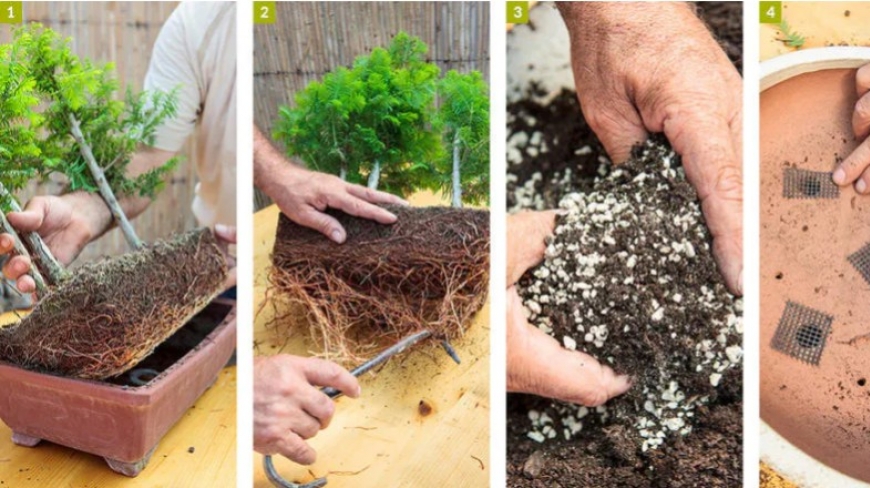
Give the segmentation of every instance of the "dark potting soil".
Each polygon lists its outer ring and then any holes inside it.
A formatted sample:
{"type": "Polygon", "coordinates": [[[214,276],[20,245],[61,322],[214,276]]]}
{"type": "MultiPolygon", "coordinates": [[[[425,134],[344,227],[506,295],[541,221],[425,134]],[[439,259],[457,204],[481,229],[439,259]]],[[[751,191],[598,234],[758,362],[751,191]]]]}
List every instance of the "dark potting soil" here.
{"type": "MultiPolygon", "coordinates": [[[[613,359],[612,366],[619,372],[635,372],[638,382],[628,395],[608,405],[605,421],[594,409],[583,412],[582,429],[574,434],[561,417],[573,414],[572,424],[578,420],[577,408],[556,405],[550,400],[524,395],[508,395],[508,487],[680,487],[711,486],[734,487],[742,485],[742,365],[725,369],[714,388],[709,374],[691,375],[692,360],[687,357],[690,347],[675,348],[675,341],[644,334],[633,337],[626,332],[616,339],[616,326],[606,332],[603,348],[621,349],[619,353],[608,353],[613,359]],[[662,445],[644,451],[636,420],[644,409],[642,382],[654,383],[656,369],[649,364],[662,364],[672,352],[682,365],[671,371],[689,390],[708,391],[709,403],[694,406],[690,433],[667,432],[662,445]],[[541,432],[543,424],[551,425],[556,437],[540,443],[528,437],[531,430],[541,432]],[[565,441],[566,426],[571,439],[565,441]]],[[[583,120],[575,92],[566,90],[545,105],[534,87],[525,98],[508,106],[508,138],[517,137],[509,147],[508,208],[515,210],[557,208],[561,199],[572,192],[591,192],[596,179],[609,173],[610,166],[598,140],[583,120]]],[[[692,246],[703,262],[682,275],[687,283],[649,284],[646,294],[665,296],[697,297],[699,286],[708,286],[713,303],[728,302],[708,250],[703,250],[701,235],[692,237],[692,246]]],[[[737,69],[742,67],[742,5],[738,2],[709,2],[698,5],[701,15],[716,34],[737,69]]],[[[688,345],[709,334],[715,343],[718,332],[704,322],[704,315],[717,312],[695,307],[674,318],[665,310],[666,322],[689,335],[680,335],[688,345]]],[[[584,324],[584,334],[578,332],[571,307],[565,307],[549,325],[552,334],[564,344],[564,334],[576,341],[576,349],[588,349],[594,354],[598,347],[585,341],[590,324],[584,324]]],[[[626,309],[607,313],[647,318],[650,323],[655,310],[645,310],[628,302],[626,309]]],[[[659,225],[649,221],[646,228],[627,229],[625,236],[610,236],[620,245],[630,236],[654,229],[659,225]]],[[[598,296],[576,307],[583,314],[592,309],[601,311],[602,299],[598,296]]],[[[617,276],[623,280],[629,277],[624,267],[617,276]]],[[[675,270],[665,266],[662,274],[673,274],[675,270]]],[[[611,315],[608,325],[622,323],[611,315]]],[[[640,331],[644,321],[636,320],[634,324],[640,331]]],[[[526,284],[535,277],[531,273],[525,277],[526,284]]],[[[601,243],[588,245],[602,250],[601,243]]],[[[668,202],[661,209],[667,215],[668,202]]]]}
{"type": "Polygon", "coordinates": [[[109,383],[123,386],[136,387],[141,386],[168,369],[189,353],[198,347],[223,321],[233,308],[232,304],[224,302],[212,302],[191,319],[185,325],[157,347],[152,354],[123,374],[103,380],[109,383]]]}
{"type": "Polygon", "coordinates": [[[0,330],[0,358],[26,368],[62,376],[95,379],[107,378],[124,372],[147,356],[161,343],[181,327],[222,289],[228,270],[223,252],[210,229],[197,229],[147,246],[141,250],[81,267],[68,279],[50,290],[38,303],[34,311],[15,326],[0,330]]]}

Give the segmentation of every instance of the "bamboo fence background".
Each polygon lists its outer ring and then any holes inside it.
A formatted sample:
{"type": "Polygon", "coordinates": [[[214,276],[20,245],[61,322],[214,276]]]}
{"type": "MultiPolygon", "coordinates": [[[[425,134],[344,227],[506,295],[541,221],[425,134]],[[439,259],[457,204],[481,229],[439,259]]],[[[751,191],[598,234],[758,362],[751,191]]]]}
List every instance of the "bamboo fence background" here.
{"type": "MultiPolygon", "coordinates": [[[[437,63],[444,73],[452,68],[463,73],[478,69],[489,82],[489,64],[490,12],[488,2],[298,2],[291,5],[278,3],[276,10],[277,18],[274,24],[254,25],[254,121],[270,139],[280,105],[294,105],[294,94],[312,81],[321,79],[323,75],[339,66],[350,66],[356,56],[370,52],[374,47],[387,47],[394,35],[403,30],[422,39],[429,47],[429,60],[437,63]]],[[[257,191],[255,197],[255,208],[259,209],[269,204],[269,198],[257,191]]]]}
{"type": "MultiPolygon", "coordinates": [[[[111,62],[115,64],[117,75],[122,87],[130,86],[136,91],[141,90],[151,57],[151,50],[162,25],[179,2],[24,2],[24,21],[41,23],[72,39],[71,45],[75,53],[97,62],[111,62]]],[[[186,162],[194,160],[193,145],[190,140],[180,154],[185,158],[157,198],[144,213],[132,221],[141,238],[147,242],[196,226],[196,221],[190,209],[196,181],[194,165],[186,162]]],[[[120,254],[130,250],[119,230],[115,229],[86,247],[76,262],[77,265],[108,255],[120,254]]],[[[55,181],[28,190],[19,196],[23,204],[34,194],[59,193],[63,182],[55,181]]],[[[9,42],[13,26],[3,24],[0,28],[0,42],[9,42]]]]}

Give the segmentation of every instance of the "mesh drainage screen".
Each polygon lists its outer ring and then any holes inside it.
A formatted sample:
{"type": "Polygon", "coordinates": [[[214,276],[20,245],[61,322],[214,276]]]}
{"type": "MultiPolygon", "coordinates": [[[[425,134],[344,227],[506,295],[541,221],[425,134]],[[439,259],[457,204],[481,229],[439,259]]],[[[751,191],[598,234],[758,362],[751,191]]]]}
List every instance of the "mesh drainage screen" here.
{"type": "Polygon", "coordinates": [[[772,341],[771,347],[798,360],[814,365],[818,365],[833,321],[833,317],[824,313],[793,302],[788,301],[772,341]]]}
{"type": "Polygon", "coordinates": [[[869,284],[870,282],[870,243],[869,243],[848,257],[848,260],[869,284]]]}
{"type": "Polygon", "coordinates": [[[831,173],[829,172],[817,172],[788,167],[784,169],[784,178],[783,197],[793,199],[834,199],[839,197],[839,187],[833,183],[831,173]]]}

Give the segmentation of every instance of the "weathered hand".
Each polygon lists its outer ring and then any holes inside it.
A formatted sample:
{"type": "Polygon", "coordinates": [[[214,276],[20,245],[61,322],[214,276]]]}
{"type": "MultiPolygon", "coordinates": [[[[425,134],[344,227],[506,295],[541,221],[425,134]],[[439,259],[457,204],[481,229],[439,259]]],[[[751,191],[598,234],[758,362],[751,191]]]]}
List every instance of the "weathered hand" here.
{"type": "Polygon", "coordinates": [[[627,160],[633,145],[646,139],[648,132],[663,132],[682,158],[688,179],[697,190],[713,239],[714,254],[728,286],[735,293],[742,294],[742,79],[726,55],[688,4],[676,2],[627,3],[589,2],[559,2],[559,7],[570,32],[575,81],[584,116],[615,162],[627,160]]]}
{"type": "Polygon", "coordinates": [[[856,88],[859,99],[855,106],[852,118],[852,125],[854,134],[857,140],[863,141],[837,168],[834,172],[833,177],[835,183],[842,186],[854,183],[857,193],[867,194],[870,189],[870,136],[870,96],[870,63],[858,69],[856,77],[856,88]]]}
{"type": "Polygon", "coordinates": [[[269,192],[283,213],[297,224],[317,230],[337,243],[343,243],[346,238],[345,230],[336,219],[325,213],[326,208],[333,208],[354,216],[376,221],[382,224],[393,224],[396,220],[396,216],[376,204],[389,204],[408,205],[403,199],[393,195],[346,182],[335,176],[294,167],[288,164],[282,169],[286,172],[281,175],[274,175],[276,181],[285,182],[282,190],[269,192]]]}
{"type": "Polygon", "coordinates": [[[300,464],[309,465],[316,461],[316,453],[305,441],[313,437],[321,430],[328,426],[333,416],[335,408],[334,402],[318,388],[327,386],[334,387],[353,399],[360,395],[360,387],[355,377],[339,366],[331,362],[316,358],[305,358],[287,355],[255,358],[254,367],[254,449],[263,454],[280,454],[300,464]]]}
{"type": "Polygon", "coordinates": [[[588,406],[598,406],[628,390],[630,383],[627,377],[616,375],[612,369],[602,365],[588,354],[563,348],[555,339],[529,323],[525,316],[522,303],[514,285],[526,271],[543,260],[547,237],[552,234],[555,224],[555,212],[527,212],[508,216],[508,272],[507,363],[507,389],[511,392],[529,393],[588,406]]]}
{"type": "MultiPolygon", "coordinates": [[[[42,237],[57,260],[65,265],[73,261],[85,246],[95,235],[95,224],[90,220],[88,214],[75,206],[79,194],[70,194],[63,197],[53,196],[34,197],[22,212],[10,212],[7,217],[10,223],[21,233],[36,232],[42,237]]],[[[3,268],[3,272],[7,279],[16,281],[17,288],[24,293],[35,292],[35,283],[28,273],[32,263],[28,256],[17,255],[8,260],[3,268]]],[[[13,239],[10,234],[0,234],[0,254],[12,253],[13,239]]]]}

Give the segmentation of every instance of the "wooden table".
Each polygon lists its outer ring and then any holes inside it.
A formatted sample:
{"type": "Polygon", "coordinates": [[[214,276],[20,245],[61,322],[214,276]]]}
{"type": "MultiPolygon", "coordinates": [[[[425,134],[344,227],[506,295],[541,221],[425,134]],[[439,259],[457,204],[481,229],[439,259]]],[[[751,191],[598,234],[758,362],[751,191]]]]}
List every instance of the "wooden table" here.
{"type": "MultiPolygon", "coordinates": [[[[102,458],[44,441],[33,448],[16,446],[11,440],[11,430],[0,421],[0,488],[42,488],[49,487],[94,488],[116,487],[131,488],[186,488],[235,486],[236,478],[236,369],[234,365],[221,371],[216,382],[160,441],[146,469],[135,479],[112,472],[102,458]]],[[[0,316],[0,324],[10,322],[11,313],[0,316]]]]}
{"type": "MultiPolygon", "coordinates": [[[[339,398],[333,423],[308,442],[318,453],[318,461],[310,467],[303,467],[278,456],[274,458],[277,469],[287,480],[306,483],[314,478],[329,475],[329,488],[374,486],[431,487],[483,487],[489,484],[489,310],[488,304],[478,315],[464,338],[454,345],[463,363],[457,366],[441,349],[413,350],[390,362],[376,375],[361,377],[362,395],[359,399],[339,398]],[[428,414],[420,407],[422,401],[433,409],[428,414]]],[[[255,354],[268,355],[282,353],[306,355],[315,347],[304,330],[289,337],[276,335],[275,330],[265,327],[276,312],[268,305],[255,316],[255,354]]],[[[266,277],[279,212],[274,205],[255,214],[255,313],[264,298],[267,284],[266,277]]],[[[271,488],[262,468],[262,456],[254,453],[254,487],[271,488]]],[[[430,194],[411,198],[414,205],[439,204],[439,199],[430,194]]]]}

